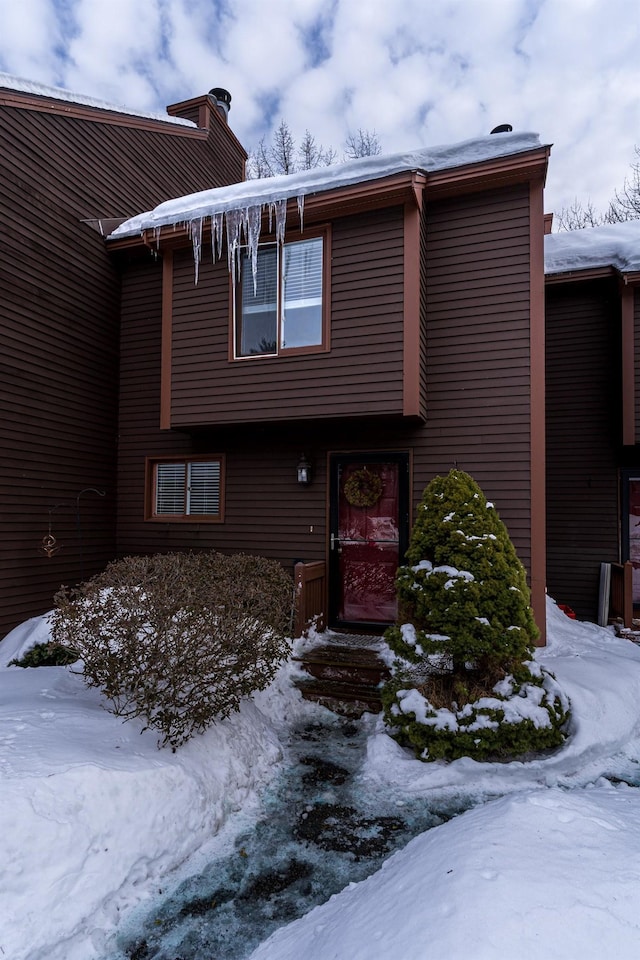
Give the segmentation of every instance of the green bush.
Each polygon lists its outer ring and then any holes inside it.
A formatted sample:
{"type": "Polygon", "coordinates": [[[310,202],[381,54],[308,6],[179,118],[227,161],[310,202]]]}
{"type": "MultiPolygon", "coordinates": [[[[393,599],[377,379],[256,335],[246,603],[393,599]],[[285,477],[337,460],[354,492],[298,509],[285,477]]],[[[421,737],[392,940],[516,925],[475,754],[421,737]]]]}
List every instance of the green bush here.
{"type": "Polygon", "coordinates": [[[452,470],[446,478],[436,477],[425,490],[407,553],[408,566],[400,568],[396,579],[400,619],[384,636],[397,657],[392,678],[383,691],[386,722],[398,740],[410,744],[422,760],[453,759],[465,755],[480,759],[517,756],[559,745],[563,740],[569,705],[552,676],[532,661],[534,642],[538,635],[530,605],[525,572],[503,523],[474,480],[462,471],[452,470]]]}
{"type": "Polygon", "coordinates": [[[61,666],[68,665],[77,661],[80,657],[76,651],[57,643],[50,642],[36,644],[19,659],[10,660],[9,666],[14,665],[22,667],[61,666]]]}
{"type": "Polygon", "coordinates": [[[53,642],[69,645],[82,657],[85,683],[100,688],[110,703],[111,712],[126,719],[141,717],[162,735],[161,743],[176,747],[238,708],[242,698],[269,685],[280,663],[288,656],[293,589],[291,579],[277,562],[258,557],[203,552],[124,558],[109,565],[105,571],[73,591],[63,588],[56,597],[56,609],[51,617],[53,642]]]}

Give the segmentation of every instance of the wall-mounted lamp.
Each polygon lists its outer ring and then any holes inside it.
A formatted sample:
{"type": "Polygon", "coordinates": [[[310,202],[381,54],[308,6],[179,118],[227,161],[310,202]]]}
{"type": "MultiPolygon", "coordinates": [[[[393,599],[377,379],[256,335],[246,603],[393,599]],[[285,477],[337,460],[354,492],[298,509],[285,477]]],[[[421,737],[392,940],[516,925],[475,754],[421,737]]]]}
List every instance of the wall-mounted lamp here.
{"type": "Polygon", "coordinates": [[[309,485],[311,481],[311,466],[303,452],[297,465],[297,480],[300,485],[309,485]]]}

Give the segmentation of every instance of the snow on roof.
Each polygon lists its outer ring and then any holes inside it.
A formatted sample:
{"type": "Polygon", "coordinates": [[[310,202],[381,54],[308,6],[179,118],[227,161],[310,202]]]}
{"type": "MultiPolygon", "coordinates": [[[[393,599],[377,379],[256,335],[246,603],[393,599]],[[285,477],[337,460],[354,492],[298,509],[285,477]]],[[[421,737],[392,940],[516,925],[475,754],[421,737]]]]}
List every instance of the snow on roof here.
{"type": "Polygon", "coordinates": [[[116,105],[102,100],[72,92],[63,88],[53,87],[0,72],[0,88],[10,89],[16,91],[50,98],[109,111],[147,119],[157,120],[169,123],[193,127],[197,126],[193,122],[184,118],[171,116],[166,113],[147,112],[134,110],[122,105],[116,105]]]}
{"type": "Polygon", "coordinates": [[[640,219],[614,224],[607,224],[591,228],[557,233],[545,236],[545,274],[554,274],[606,267],[613,267],[623,273],[640,271],[640,219]]]}
{"type": "Polygon", "coordinates": [[[416,151],[366,157],[290,175],[244,181],[236,184],[204,191],[164,202],[151,211],[136,216],[125,222],[112,233],[112,237],[132,236],[147,230],[169,225],[188,224],[207,218],[212,220],[233,211],[270,208],[290,198],[298,198],[300,207],[305,196],[410,171],[432,172],[489,160],[532,150],[541,146],[538,134],[524,132],[494,134],[453,144],[420,149],[416,151]]]}

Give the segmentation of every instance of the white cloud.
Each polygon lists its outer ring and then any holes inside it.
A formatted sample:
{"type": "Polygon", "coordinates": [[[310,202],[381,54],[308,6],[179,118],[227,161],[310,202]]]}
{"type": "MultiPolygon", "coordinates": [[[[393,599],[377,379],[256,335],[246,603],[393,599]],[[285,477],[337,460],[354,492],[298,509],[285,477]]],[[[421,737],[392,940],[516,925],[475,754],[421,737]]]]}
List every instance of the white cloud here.
{"type": "Polygon", "coordinates": [[[366,4],[345,0],[134,0],[23,0],[20,4],[1,0],[0,69],[149,111],[221,86],[232,92],[231,126],[248,149],[284,116],[299,138],[308,127],[322,143],[340,148],[349,130],[375,129],[387,151],[469,138],[486,132],[499,122],[511,122],[518,130],[536,130],[554,145],[547,188],[547,208],[559,207],[577,197],[603,208],[627,172],[635,141],[640,141],[640,21],[635,0],[406,0],[401,4],[371,0],[366,4]]]}
{"type": "Polygon", "coordinates": [[[56,15],[50,0],[24,0],[20,3],[11,3],[6,1],[2,3],[1,18],[2,24],[0,32],[0,56],[3,70],[23,78],[49,83],[55,83],[56,77],[57,48],[61,41],[61,33],[56,15]]]}

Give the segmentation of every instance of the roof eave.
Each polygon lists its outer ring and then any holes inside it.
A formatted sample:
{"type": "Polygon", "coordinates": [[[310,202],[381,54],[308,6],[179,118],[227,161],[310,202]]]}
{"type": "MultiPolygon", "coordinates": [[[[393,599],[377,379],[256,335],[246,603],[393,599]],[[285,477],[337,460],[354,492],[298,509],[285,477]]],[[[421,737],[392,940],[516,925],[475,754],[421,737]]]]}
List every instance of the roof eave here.
{"type": "MultiPolygon", "coordinates": [[[[314,194],[307,194],[304,199],[304,223],[312,223],[371,210],[411,203],[421,208],[424,196],[429,200],[494,188],[532,180],[545,179],[551,147],[544,146],[530,151],[431,172],[409,170],[391,176],[362,181],[349,186],[330,188],[314,194]]],[[[157,247],[187,245],[191,243],[186,226],[171,224],[160,227],[158,231],[150,229],[141,234],[108,240],[109,248],[115,250],[143,245],[157,247]]],[[[293,197],[287,200],[287,220],[291,216],[297,217],[297,198],[293,197]]]]}
{"type": "Polygon", "coordinates": [[[544,282],[548,285],[594,280],[605,278],[618,277],[624,285],[633,286],[640,285],[640,271],[624,271],[610,264],[577,270],[570,270],[546,273],[544,282]]]}
{"type": "Polygon", "coordinates": [[[65,100],[40,94],[0,87],[0,107],[8,107],[59,115],[68,118],[92,121],[150,130],[175,136],[185,136],[198,139],[206,139],[209,131],[193,126],[174,122],[171,116],[167,115],[167,119],[146,117],[88,104],[77,103],[71,100],[65,100]]]}

